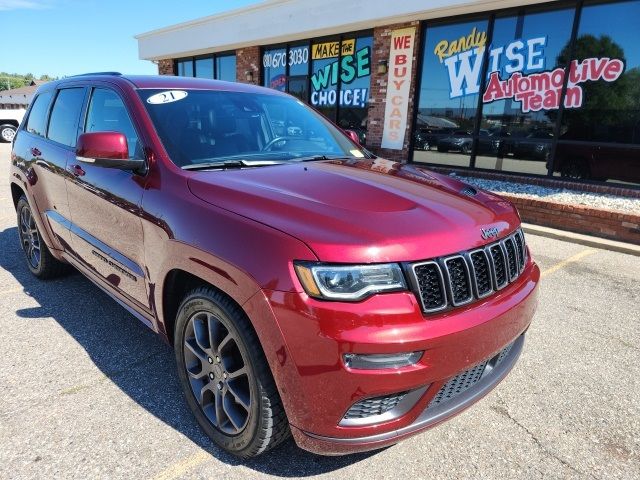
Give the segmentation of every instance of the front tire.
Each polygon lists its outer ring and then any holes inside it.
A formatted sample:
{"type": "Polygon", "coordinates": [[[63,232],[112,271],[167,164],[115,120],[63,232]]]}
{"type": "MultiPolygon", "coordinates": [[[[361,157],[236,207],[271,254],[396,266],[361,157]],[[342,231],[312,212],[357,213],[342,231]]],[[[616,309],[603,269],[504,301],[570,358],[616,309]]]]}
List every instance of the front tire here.
{"type": "Polygon", "coordinates": [[[589,168],[587,163],[585,160],[577,158],[570,158],[563,164],[561,172],[561,177],[576,180],[584,180],[590,178],[589,168]]]}
{"type": "Polygon", "coordinates": [[[17,206],[17,216],[19,240],[27,261],[27,265],[32,274],[41,279],[51,279],[62,275],[68,271],[69,265],[62,262],[53,257],[44,241],[36,225],[33,212],[24,194],[19,200],[17,206]]]}
{"type": "Polygon", "coordinates": [[[253,457],[276,446],[289,437],[290,432],[285,412],[267,362],[255,332],[244,312],[227,297],[209,287],[200,287],[188,294],[179,309],[176,321],[174,344],[179,378],[189,406],[201,427],[214,442],[225,450],[241,458],[253,457]]]}

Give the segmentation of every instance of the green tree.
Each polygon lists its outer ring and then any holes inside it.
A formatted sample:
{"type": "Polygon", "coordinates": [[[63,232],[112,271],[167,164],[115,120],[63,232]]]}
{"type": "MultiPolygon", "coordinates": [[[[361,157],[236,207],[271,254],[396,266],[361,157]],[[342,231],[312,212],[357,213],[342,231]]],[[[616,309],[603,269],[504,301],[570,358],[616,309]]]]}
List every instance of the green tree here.
{"type": "MultiPolygon", "coordinates": [[[[587,34],[577,38],[572,59],[569,45],[565,46],[558,56],[558,64],[564,65],[573,60],[580,62],[588,58],[609,58],[622,60],[625,65],[625,72],[614,82],[610,83],[603,80],[580,83],[583,93],[583,103],[581,108],[564,110],[563,125],[568,137],[577,137],[596,140],[629,141],[638,119],[638,112],[640,108],[640,68],[628,68],[624,49],[608,36],[597,37],[587,34]],[[612,134],[621,138],[611,138],[612,134]],[[610,138],[599,138],[603,136],[610,138]]],[[[549,118],[555,119],[556,112],[550,112],[549,118]]]]}

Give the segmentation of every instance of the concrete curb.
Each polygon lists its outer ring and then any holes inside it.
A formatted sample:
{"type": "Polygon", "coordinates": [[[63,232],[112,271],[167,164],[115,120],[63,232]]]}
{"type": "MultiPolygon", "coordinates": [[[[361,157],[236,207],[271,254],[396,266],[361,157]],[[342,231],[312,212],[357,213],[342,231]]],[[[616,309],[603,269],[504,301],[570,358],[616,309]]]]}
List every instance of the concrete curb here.
{"type": "Polygon", "coordinates": [[[600,238],[562,230],[526,223],[522,223],[522,227],[525,233],[579,244],[596,248],[632,255],[640,257],[640,246],[638,245],[600,238]]]}

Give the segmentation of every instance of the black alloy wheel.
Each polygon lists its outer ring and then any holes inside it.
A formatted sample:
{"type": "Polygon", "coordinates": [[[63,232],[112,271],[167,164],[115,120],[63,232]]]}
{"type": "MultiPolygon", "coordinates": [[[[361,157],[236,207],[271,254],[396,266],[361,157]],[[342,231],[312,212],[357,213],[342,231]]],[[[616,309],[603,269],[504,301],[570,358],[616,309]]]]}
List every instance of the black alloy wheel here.
{"type": "Polygon", "coordinates": [[[19,240],[27,261],[27,265],[32,274],[41,279],[48,279],[57,277],[66,273],[70,270],[69,265],[58,260],[52,255],[42,237],[35,220],[34,213],[29,204],[27,199],[24,195],[19,198],[16,208],[19,240]]]}
{"type": "Polygon", "coordinates": [[[41,240],[30,207],[27,205],[22,208],[19,212],[19,234],[21,245],[26,256],[29,265],[31,269],[36,270],[39,268],[41,261],[41,240]]]}
{"type": "Polygon", "coordinates": [[[255,331],[249,319],[241,308],[223,293],[208,286],[201,286],[187,294],[178,310],[176,319],[174,344],[179,378],[189,406],[201,427],[214,442],[227,451],[242,458],[249,458],[262,453],[278,445],[289,437],[290,433],[287,417],[267,361],[255,331]]]}
{"type": "Polygon", "coordinates": [[[193,394],[210,423],[226,434],[235,435],[241,432],[247,424],[250,415],[252,399],[249,381],[249,371],[238,346],[237,341],[219,317],[210,312],[198,312],[189,319],[184,340],[184,353],[185,365],[193,394]]]}

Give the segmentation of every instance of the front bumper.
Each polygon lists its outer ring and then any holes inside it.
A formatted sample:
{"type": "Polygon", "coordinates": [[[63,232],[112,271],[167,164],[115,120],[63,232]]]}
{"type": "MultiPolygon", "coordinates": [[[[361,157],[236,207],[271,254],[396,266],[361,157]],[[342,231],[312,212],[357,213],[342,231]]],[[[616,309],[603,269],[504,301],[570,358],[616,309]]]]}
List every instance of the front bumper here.
{"type": "Polygon", "coordinates": [[[536,264],[530,261],[518,279],[493,295],[471,304],[435,314],[424,315],[414,294],[409,292],[380,294],[358,303],[325,302],[314,299],[303,293],[272,291],[260,291],[245,307],[260,337],[281,395],[294,437],[301,448],[324,454],[338,454],[381,448],[430,427],[463,410],[483,396],[503,378],[516,361],[523,344],[522,336],[531,322],[537,303],[537,289],[540,273],[536,264]],[[350,407],[360,400],[420,389],[419,398],[398,417],[374,424],[345,426],[340,424],[350,407]],[[455,376],[495,356],[513,342],[513,349],[491,376],[486,375],[473,391],[442,408],[427,408],[440,389],[455,376]],[[356,370],[346,367],[342,360],[345,353],[399,353],[420,350],[425,352],[417,364],[398,369],[356,370]]]}
{"type": "Polygon", "coordinates": [[[404,427],[386,432],[362,437],[348,438],[327,437],[305,432],[294,427],[292,431],[297,443],[300,447],[310,451],[327,455],[336,454],[354,453],[377,449],[394,444],[434,426],[460,413],[481,399],[503,380],[517,362],[524,345],[524,333],[508,347],[508,351],[502,359],[499,354],[490,360],[486,365],[482,364],[483,372],[480,379],[469,388],[449,400],[438,402],[441,392],[447,392],[452,389],[448,387],[453,381],[446,382],[436,394],[428,405],[412,423],[404,427]]]}

